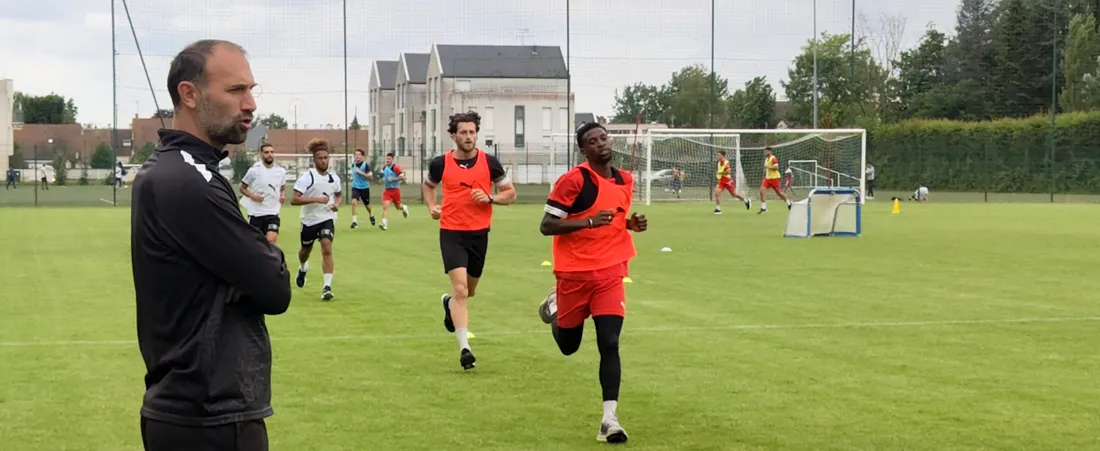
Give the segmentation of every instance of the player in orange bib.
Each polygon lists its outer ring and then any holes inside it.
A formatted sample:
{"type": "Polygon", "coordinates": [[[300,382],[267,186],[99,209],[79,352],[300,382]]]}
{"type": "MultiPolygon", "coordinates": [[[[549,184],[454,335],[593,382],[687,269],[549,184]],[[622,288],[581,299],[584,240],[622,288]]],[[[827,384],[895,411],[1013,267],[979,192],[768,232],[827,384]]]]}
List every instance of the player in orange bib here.
{"type": "Polygon", "coordinates": [[[715,204],[714,214],[718,215],[722,214],[720,203],[721,193],[727,190],[732,197],[739,200],[744,203],[746,210],[751,209],[751,201],[735,192],[736,187],[732,177],[731,165],[724,150],[718,150],[718,164],[716,172],[717,185],[714,192],[715,204]]]}
{"type": "Polygon", "coordinates": [[[455,334],[460,348],[460,365],[467,370],[474,368],[476,360],[468,342],[468,299],[474,296],[483,270],[487,253],[489,231],[492,219],[493,205],[509,205],[515,201],[516,193],[513,185],[499,161],[492,155],[480,150],[476,146],[481,116],[471,111],[450,116],[449,131],[457,147],[430,161],[428,178],[423,182],[423,194],[432,218],[440,221],[439,241],[445,273],[450,277],[451,292],[443,294],[441,301],[445,313],[443,322],[446,329],[455,334]],[[442,188],[442,205],[437,205],[435,188],[439,184],[442,188]],[[493,196],[494,185],[499,192],[493,196]]]}
{"type": "Polygon", "coordinates": [[[612,141],[603,126],[597,123],[586,123],[576,132],[578,144],[588,161],[573,168],[557,180],[544,208],[545,214],[540,227],[541,234],[553,237],[553,268],[557,281],[555,290],[540,306],[540,318],[550,325],[553,336],[563,355],[571,355],[580,348],[585,319],[591,316],[595,325],[597,344],[600,356],[599,378],[603,397],[603,415],[597,438],[601,442],[620,443],[627,441],[627,434],[618,421],[616,412],[621,376],[619,338],[625,314],[625,291],[622,280],[627,274],[627,264],[637,254],[630,231],[641,232],[648,228],[645,215],[629,214],[634,185],[631,173],[611,167],[612,141]]]}
{"type": "Polygon", "coordinates": [[[765,151],[764,167],[765,169],[765,177],[761,185],[760,192],[761,208],[758,214],[767,212],[766,197],[766,193],[768,189],[773,190],[787,205],[789,210],[791,207],[791,201],[782,191],[780,181],[781,175],[780,175],[778,158],[774,156],[771,148],[766,146],[765,151]]]}

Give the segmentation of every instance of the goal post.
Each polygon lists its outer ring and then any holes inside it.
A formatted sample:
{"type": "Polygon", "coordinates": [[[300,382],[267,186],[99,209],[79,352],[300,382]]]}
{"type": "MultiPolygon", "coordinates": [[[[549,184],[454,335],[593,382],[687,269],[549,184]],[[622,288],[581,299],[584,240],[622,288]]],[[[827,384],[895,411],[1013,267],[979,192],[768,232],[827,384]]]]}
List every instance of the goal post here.
{"type": "Polygon", "coordinates": [[[823,236],[858,237],[862,232],[862,197],[858,189],[849,187],[821,187],[811,189],[806,198],[793,203],[788,215],[784,238],[807,238],[823,236]]]}
{"type": "MultiPolygon", "coordinates": [[[[691,163],[705,170],[709,186],[708,190],[680,200],[708,200],[713,198],[714,174],[716,157],[712,156],[706,164],[699,163],[700,157],[707,154],[715,155],[719,149],[727,150],[727,156],[734,161],[736,193],[755,197],[765,174],[763,163],[765,149],[770,148],[778,159],[783,177],[783,188],[789,197],[801,198],[816,187],[848,187],[858,189],[860,193],[865,192],[866,142],[866,130],[862,129],[649,129],[646,135],[653,144],[645,147],[648,153],[660,148],[657,142],[679,140],[680,144],[662,154],[647,154],[646,162],[656,165],[655,171],[674,162],[682,164],[691,163]],[[743,171],[745,180],[739,178],[743,171]]],[[[646,202],[670,200],[667,195],[646,195],[646,202]]],[[[860,196],[861,203],[866,201],[860,196]]]]}

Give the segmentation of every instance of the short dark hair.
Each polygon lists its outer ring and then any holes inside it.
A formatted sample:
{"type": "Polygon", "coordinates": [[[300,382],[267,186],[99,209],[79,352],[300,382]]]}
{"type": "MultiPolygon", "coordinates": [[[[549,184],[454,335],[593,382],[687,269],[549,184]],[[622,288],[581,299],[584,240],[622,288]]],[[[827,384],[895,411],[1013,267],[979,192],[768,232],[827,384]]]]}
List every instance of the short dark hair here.
{"type": "Polygon", "coordinates": [[[766,151],[772,151],[773,149],[769,146],[768,146],[763,149],[766,151]]]}
{"type": "Polygon", "coordinates": [[[365,152],[361,149],[357,149],[353,152],[364,156],[365,156],[365,152]]]}
{"type": "Polygon", "coordinates": [[[266,148],[274,148],[274,146],[272,144],[268,143],[263,143],[260,147],[259,149],[262,151],[263,150],[266,148]]]}
{"type": "Polygon", "coordinates": [[[580,124],[576,131],[576,140],[578,147],[583,147],[583,143],[584,137],[589,131],[596,129],[602,129],[606,131],[606,128],[601,124],[597,122],[588,122],[580,124]]]}
{"type": "Polygon", "coordinates": [[[716,152],[722,156],[726,156],[727,154],[725,150],[720,150],[716,152]]]}
{"type": "Polygon", "coordinates": [[[481,116],[475,111],[469,111],[464,113],[457,113],[450,116],[449,121],[448,132],[452,134],[457,133],[458,124],[463,122],[474,123],[476,132],[480,130],[480,126],[481,116]]]}
{"type": "Polygon", "coordinates": [[[393,152],[389,152],[385,155],[388,157],[395,157],[395,154],[393,152]]]}
{"type": "Polygon", "coordinates": [[[168,90],[174,107],[179,107],[181,100],[178,87],[181,82],[190,82],[202,86],[205,82],[205,69],[208,59],[219,45],[226,45],[245,54],[244,50],[240,45],[224,40],[207,39],[194,42],[183,49],[172,60],[168,74],[167,83],[168,90]]]}

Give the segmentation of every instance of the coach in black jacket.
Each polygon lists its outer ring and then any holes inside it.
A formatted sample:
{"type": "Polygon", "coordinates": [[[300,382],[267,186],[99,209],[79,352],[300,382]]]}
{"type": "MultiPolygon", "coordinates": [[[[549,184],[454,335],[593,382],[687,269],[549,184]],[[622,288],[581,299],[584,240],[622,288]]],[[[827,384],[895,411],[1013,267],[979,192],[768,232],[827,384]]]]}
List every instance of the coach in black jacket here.
{"type": "Polygon", "coordinates": [[[271,347],[264,316],[285,313],[291,297],[289,275],[282,252],[244,220],[229,182],[218,171],[218,162],[226,157],[225,145],[244,142],[256,106],[251,91],[255,83],[242,48],[225,41],[199,41],[184,49],[172,62],[167,83],[175,109],[172,128],[159,130],[160,144],[136,176],[133,189],[131,252],[137,308],[137,331],[140,350],[146,365],[146,390],[141,411],[141,429],[145,450],[267,450],[267,435],[264,418],[271,416],[271,347]]]}

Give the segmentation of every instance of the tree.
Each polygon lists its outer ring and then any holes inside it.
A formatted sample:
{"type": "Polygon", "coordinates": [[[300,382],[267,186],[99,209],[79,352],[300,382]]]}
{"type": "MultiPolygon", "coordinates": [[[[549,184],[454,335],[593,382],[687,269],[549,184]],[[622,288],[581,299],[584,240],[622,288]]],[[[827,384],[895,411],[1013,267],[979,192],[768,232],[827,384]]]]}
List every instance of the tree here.
{"type": "Polygon", "coordinates": [[[1065,112],[1083,111],[1094,108],[1100,105],[1085,103],[1083,93],[1083,79],[1086,74],[1096,73],[1097,67],[1097,59],[1100,55],[1100,36],[1097,32],[1097,25],[1095,17],[1090,14],[1076,14],[1070,21],[1069,29],[1062,66],[1062,70],[1065,80],[1065,84],[1060,95],[1060,105],[1065,112]]]}
{"type": "MultiPolygon", "coordinates": [[[[875,62],[866,46],[861,42],[857,42],[855,53],[851,53],[849,36],[845,34],[831,35],[825,32],[817,44],[818,64],[819,118],[822,124],[826,121],[835,123],[860,114],[878,117],[876,111],[867,112],[867,104],[883,97],[887,94],[881,91],[888,75],[885,70],[875,62]],[[853,60],[848,58],[854,58],[855,74],[851,72],[850,65],[853,60]]],[[[795,58],[793,67],[788,69],[788,81],[780,81],[792,107],[790,119],[807,125],[813,122],[813,40],[803,46],[803,52],[795,58]]]]}
{"type": "Polygon", "coordinates": [[[726,100],[729,95],[727,80],[718,76],[701,65],[688,66],[673,74],[665,88],[667,108],[662,116],[663,123],[682,128],[711,128],[711,114],[713,114],[713,127],[721,127],[728,122],[728,111],[726,100]]]}
{"type": "Polygon", "coordinates": [[[349,130],[358,130],[362,129],[362,127],[359,122],[357,116],[354,116],[352,121],[349,127],[349,130]]]}
{"type": "Polygon", "coordinates": [[[746,83],[744,89],[740,89],[733,93],[728,102],[729,110],[729,125],[735,128],[770,128],[776,125],[775,110],[776,104],[775,95],[771,86],[767,82],[766,77],[756,77],[746,83]]]}
{"type": "Polygon", "coordinates": [[[955,68],[950,80],[959,84],[958,92],[965,95],[964,103],[966,107],[960,116],[967,120],[978,120],[988,118],[992,107],[989,90],[995,63],[995,43],[993,39],[993,29],[997,17],[996,0],[962,0],[957,13],[956,37],[952,48],[951,67],[955,68]]]}
{"type": "Polygon", "coordinates": [[[269,129],[287,129],[288,127],[287,121],[282,117],[276,114],[271,114],[259,120],[259,123],[265,126],[269,129]]]}
{"type": "MultiPolygon", "coordinates": [[[[915,117],[936,118],[940,117],[949,118],[957,117],[960,113],[955,111],[927,109],[930,105],[924,95],[941,101],[957,93],[950,82],[949,49],[946,35],[929,26],[917,47],[900,53],[895,65],[897,72],[896,77],[891,81],[892,91],[895,96],[894,113],[900,119],[915,117]],[[936,94],[928,94],[934,90],[936,94]]],[[[952,105],[957,102],[947,102],[952,105]]]]}
{"type": "Polygon", "coordinates": [[[648,85],[639,82],[624,88],[621,94],[617,89],[615,93],[614,115],[611,119],[611,123],[634,123],[637,115],[644,111],[643,120],[661,120],[662,113],[668,109],[666,94],[663,87],[648,85]]]}
{"type": "Polygon", "coordinates": [[[150,142],[146,142],[143,146],[138,149],[130,158],[130,162],[134,164],[141,164],[145,162],[152,155],[155,150],[155,144],[150,142]]]}
{"type": "Polygon", "coordinates": [[[174,110],[170,109],[158,109],[151,118],[170,118],[174,117],[174,110]]]}
{"type": "Polygon", "coordinates": [[[52,165],[55,171],[55,184],[61,186],[67,185],[67,173],[69,168],[68,159],[63,152],[56,152],[52,161],[52,165]]]}
{"type": "Polygon", "coordinates": [[[90,159],[89,165],[95,169],[111,169],[115,163],[115,157],[109,145],[105,143],[101,142],[95,149],[90,159]]]}
{"type": "Polygon", "coordinates": [[[76,124],[77,108],[73,100],[53,93],[42,96],[31,96],[17,91],[13,97],[14,102],[22,109],[24,124],[76,124]]]}
{"type": "Polygon", "coordinates": [[[1059,45],[1064,40],[1065,32],[1053,28],[1056,20],[1059,28],[1064,28],[1068,20],[1062,20],[1069,10],[1065,8],[1056,8],[1052,0],[1002,0],[999,6],[998,20],[993,33],[997,42],[994,74],[991,88],[996,107],[993,111],[997,117],[1026,117],[1054,107],[1051,103],[1052,84],[1056,89],[1062,85],[1063,76],[1052,65],[1052,44],[1059,45]],[[1058,33],[1059,44],[1054,44],[1054,33],[1058,33]]]}

